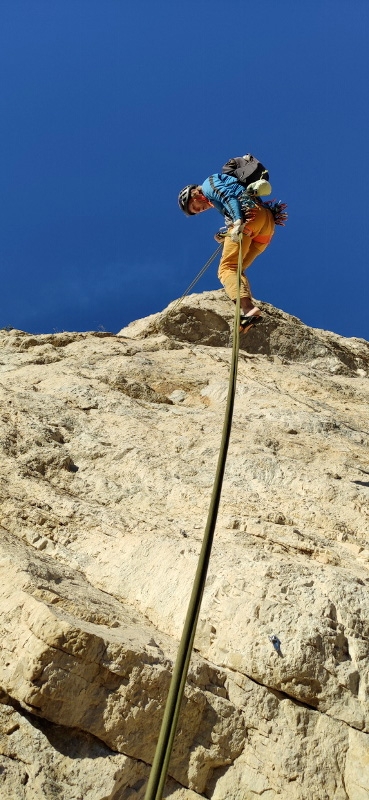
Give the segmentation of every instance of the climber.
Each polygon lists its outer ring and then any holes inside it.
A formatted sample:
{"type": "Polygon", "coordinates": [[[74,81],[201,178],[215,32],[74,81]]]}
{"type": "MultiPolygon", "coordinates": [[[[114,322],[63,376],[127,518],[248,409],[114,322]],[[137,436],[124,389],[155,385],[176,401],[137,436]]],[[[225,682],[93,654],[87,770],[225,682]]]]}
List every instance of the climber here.
{"type": "Polygon", "coordinates": [[[238,182],[236,178],[226,174],[220,173],[211,175],[202,185],[191,184],[182,189],[178,198],[180,208],[187,216],[199,214],[214,207],[224,216],[227,228],[226,232],[219,231],[215,236],[216,241],[224,243],[223,251],[218,270],[218,277],[230,299],[236,303],[237,291],[237,277],[239,242],[239,236],[242,232],[242,267],[240,300],[241,304],[240,329],[245,332],[262,319],[260,309],[253,304],[249,281],[244,273],[257,256],[263,252],[271,241],[274,232],[275,224],[283,225],[287,216],[284,211],[285,205],[280,203],[264,203],[256,196],[249,195],[243,185],[238,182]]]}

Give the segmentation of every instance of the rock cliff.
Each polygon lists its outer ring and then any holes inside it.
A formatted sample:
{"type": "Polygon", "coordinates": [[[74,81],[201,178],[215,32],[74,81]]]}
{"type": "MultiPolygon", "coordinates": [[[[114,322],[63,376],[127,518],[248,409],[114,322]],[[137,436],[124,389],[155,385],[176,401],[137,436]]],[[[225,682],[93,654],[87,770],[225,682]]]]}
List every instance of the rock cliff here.
{"type": "MultiPolygon", "coordinates": [[[[0,797],[16,800],[142,800],[204,530],[220,440],[227,389],[233,308],[221,290],[192,296],[158,314],[133,323],[116,335],[102,332],[32,335],[16,330],[0,330],[0,483],[1,513],[0,797]]],[[[234,420],[216,536],[165,797],[182,800],[204,797],[214,800],[367,800],[369,796],[369,420],[369,343],[313,329],[274,307],[262,303],[266,322],[242,338],[234,420]],[[280,639],[280,651],[274,649],[269,637],[274,634],[280,639]]]]}

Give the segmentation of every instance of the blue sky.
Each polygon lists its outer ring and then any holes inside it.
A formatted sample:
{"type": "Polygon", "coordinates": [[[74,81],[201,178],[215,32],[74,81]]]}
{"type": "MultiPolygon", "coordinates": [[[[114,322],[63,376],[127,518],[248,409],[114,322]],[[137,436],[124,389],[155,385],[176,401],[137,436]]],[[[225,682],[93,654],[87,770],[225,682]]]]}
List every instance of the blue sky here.
{"type": "MultiPolygon", "coordinates": [[[[0,243],[1,282],[0,327],[9,325],[31,332],[99,329],[116,331],[133,319],[158,311],[181,294],[217,246],[212,237],[223,220],[215,210],[188,220],[177,208],[177,193],[186,183],[200,183],[231,157],[251,151],[268,166],[275,196],[288,203],[289,221],[285,229],[279,228],[270,247],[248,271],[254,296],[286,310],[310,325],[369,339],[368,203],[369,165],[368,54],[369,0],[313,0],[308,4],[290,0],[249,3],[244,0],[188,0],[182,5],[169,0],[31,0],[2,0],[0,7],[0,164],[2,205],[0,243]]],[[[214,264],[195,290],[219,288],[214,264]]]]}

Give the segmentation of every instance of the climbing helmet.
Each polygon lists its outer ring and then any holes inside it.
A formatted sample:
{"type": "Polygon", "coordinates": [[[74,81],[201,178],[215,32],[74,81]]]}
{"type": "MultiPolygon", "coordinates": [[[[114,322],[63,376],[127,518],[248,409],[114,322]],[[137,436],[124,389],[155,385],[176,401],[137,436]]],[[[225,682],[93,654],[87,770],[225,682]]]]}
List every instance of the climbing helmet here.
{"type": "Polygon", "coordinates": [[[178,198],[178,203],[181,210],[188,216],[193,215],[194,212],[189,212],[188,207],[189,201],[191,197],[191,193],[193,189],[197,188],[197,184],[192,184],[184,187],[180,192],[178,198]]]}

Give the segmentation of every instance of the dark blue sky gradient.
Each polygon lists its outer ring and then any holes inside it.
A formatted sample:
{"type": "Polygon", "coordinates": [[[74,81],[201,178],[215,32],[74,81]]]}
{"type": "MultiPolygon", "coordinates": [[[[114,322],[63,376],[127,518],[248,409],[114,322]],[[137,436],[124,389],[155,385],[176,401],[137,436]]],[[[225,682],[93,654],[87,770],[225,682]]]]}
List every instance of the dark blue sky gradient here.
{"type": "MultiPolygon", "coordinates": [[[[368,162],[369,114],[367,101],[369,5],[367,0],[314,0],[308,4],[287,0],[248,4],[243,0],[190,0],[180,5],[169,0],[124,2],[113,0],[2,0],[0,11],[0,163],[2,205],[0,247],[2,281],[0,323],[32,332],[103,329],[116,331],[133,319],[158,311],[181,294],[217,246],[212,237],[223,220],[214,210],[189,220],[177,210],[177,193],[186,182],[201,182],[232,156],[252,151],[269,167],[274,195],[288,203],[290,219],[285,229],[278,229],[269,250],[257,260],[248,272],[254,295],[300,317],[307,324],[369,339],[368,288],[368,162]]],[[[195,290],[219,288],[214,264],[195,290]]]]}

